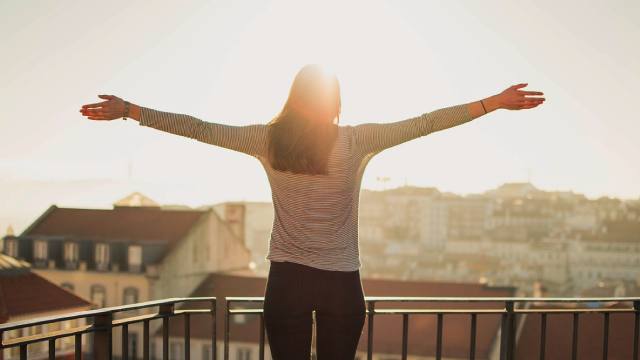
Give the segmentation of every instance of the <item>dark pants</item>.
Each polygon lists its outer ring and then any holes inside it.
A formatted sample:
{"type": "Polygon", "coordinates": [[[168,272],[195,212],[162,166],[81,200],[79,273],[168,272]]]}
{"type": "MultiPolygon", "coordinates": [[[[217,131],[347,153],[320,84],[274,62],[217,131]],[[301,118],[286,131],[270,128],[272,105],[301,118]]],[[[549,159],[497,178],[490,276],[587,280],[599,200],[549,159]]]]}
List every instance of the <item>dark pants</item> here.
{"type": "Polygon", "coordinates": [[[292,262],[281,262],[271,261],[265,293],[264,308],[264,321],[267,338],[273,360],[310,360],[312,333],[312,310],[316,311],[316,351],[318,360],[353,360],[365,320],[366,307],[359,270],[349,272],[324,270],[292,262]]]}

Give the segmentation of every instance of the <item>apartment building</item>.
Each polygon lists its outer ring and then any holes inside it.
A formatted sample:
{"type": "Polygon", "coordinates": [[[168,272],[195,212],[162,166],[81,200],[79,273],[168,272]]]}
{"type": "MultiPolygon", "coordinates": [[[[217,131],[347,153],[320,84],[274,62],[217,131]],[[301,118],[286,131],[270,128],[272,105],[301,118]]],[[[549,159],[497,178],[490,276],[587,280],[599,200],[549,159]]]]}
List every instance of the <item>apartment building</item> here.
{"type": "MultiPolygon", "coordinates": [[[[88,310],[93,306],[89,301],[62,288],[32,271],[31,266],[26,262],[4,254],[0,254],[0,323],[14,322],[49,316],[53,316],[73,312],[88,310]]],[[[45,325],[38,325],[16,330],[12,330],[0,335],[5,343],[16,338],[76,327],[82,325],[78,319],[74,319],[45,325]]],[[[74,355],[74,337],[67,337],[55,340],[56,352],[59,356],[74,355]]],[[[47,343],[34,343],[27,348],[27,355],[29,359],[48,359],[48,348],[47,343]]],[[[0,360],[12,360],[20,358],[19,347],[13,347],[0,351],[0,360]]]]}
{"type": "MultiPolygon", "coordinates": [[[[160,206],[138,193],[134,193],[113,204],[113,209],[64,208],[52,205],[19,235],[8,235],[4,237],[3,252],[32,264],[33,272],[90,301],[98,307],[116,306],[156,299],[185,296],[189,294],[212,272],[246,267],[250,261],[250,252],[228,224],[211,209],[206,210],[160,206]]],[[[129,359],[141,357],[142,325],[138,324],[129,329],[129,359]]],[[[117,337],[113,355],[119,356],[120,348],[117,337]]]]}

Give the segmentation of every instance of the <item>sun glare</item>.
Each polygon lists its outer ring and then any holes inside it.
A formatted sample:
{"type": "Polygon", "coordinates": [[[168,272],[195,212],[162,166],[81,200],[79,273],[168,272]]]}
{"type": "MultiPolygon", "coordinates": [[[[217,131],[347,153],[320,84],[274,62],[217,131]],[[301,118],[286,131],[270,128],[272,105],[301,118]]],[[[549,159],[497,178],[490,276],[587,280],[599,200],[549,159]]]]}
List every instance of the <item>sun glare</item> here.
{"type": "MultiPolygon", "coordinates": [[[[335,74],[340,84],[344,102],[349,104],[350,109],[366,110],[374,99],[381,96],[381,91],[402,87],[407,94],[393,104],[379,103],[378,106],[389,106],[383,110],[393,114],[410,97],[424,92],[424,87],[412,88],[411,81],[418,82],[419,76],[428,76],[429,58],[425,46],[399,17],[379,2],[358,3],[329,1],[313,4],[288,1],[273,1],[265,12],[255,19],[234,50],[233,62],[230,66],[229,82],[241,75],[247,76],[247,69],[252,69],[265,87],[266,96],[256,100],[264,103],[264,108],[268,108],[270,104],[281,104],[294,77],[303,65],[315,63],[322,65],[327,75],[335,74]],[[256,67],[256,58],[260,58],[260,69],[269,69],[260,71],[256,67]],[[291,14],[314,14],[310,16],[291,17],[291,14]],[[373,84],[385,84],[384,88],[373,84]],[[362,15],[366,8],[366,16],[362,15]]],[[[348,118],[356,117],[360,119],[367,118],[370,113],[346,114],[348,118]]]]}

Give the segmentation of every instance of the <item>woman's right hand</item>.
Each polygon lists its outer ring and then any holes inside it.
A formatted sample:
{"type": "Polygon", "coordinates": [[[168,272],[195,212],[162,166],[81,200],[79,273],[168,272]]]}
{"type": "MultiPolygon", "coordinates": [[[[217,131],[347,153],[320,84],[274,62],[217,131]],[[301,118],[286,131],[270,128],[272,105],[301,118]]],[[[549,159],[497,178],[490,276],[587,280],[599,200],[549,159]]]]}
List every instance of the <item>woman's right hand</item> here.
{"type": "Polygon", "coordinates": [[[123,117],[125,106],[124,100],[114,95],[98,95],[100,98],[108,100],[98,103],[88,104],[82,105],[80,112],[89,119],[94,120],[112,120],[123,117]]]}
{"type": "Polygon", "coordinates": [[[545,101],[545,97],[528,97],[525,95],[543,95],[543,92],[535,91],[524,91],[519,89],[528,85],[528,83],[522,83],[511,86],[499,94],[495,95],[495,99],[501,108],[512,110],[517,110],[533,108],[541,104],[545,101]]]}

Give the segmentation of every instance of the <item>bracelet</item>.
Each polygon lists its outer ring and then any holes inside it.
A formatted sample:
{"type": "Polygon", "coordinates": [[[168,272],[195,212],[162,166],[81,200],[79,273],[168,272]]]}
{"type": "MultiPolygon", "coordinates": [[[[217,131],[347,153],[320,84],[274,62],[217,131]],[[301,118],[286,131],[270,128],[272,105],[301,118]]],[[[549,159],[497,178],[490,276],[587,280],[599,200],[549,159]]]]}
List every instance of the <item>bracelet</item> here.
{"type": "Polygon", "coordinates": [[[123,120],[125,120],[126,122],[128,115],[129,117],[129,107],[130,103],[128,101],[124,101],[125,105],[125,111],[124,109],[123,120]]]}
{"type": "Polygon", "coordinates": [[[483,100],[481,100],[481,103],[483,108],[485,112],[486,115],[487,111],[483,103],[483,100]]]}

